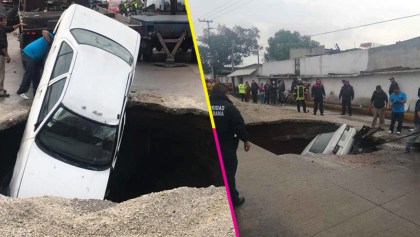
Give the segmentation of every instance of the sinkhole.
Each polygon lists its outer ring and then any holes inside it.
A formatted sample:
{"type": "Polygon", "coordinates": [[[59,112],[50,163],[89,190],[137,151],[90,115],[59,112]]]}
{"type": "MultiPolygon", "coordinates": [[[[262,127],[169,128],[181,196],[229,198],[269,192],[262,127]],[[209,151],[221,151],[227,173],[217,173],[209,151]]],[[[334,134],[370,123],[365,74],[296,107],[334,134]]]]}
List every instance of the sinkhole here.
{"type": "MultiPolygon", "coordinates": [[[[127,107],[127,114],[123,137],[116,166],[112,172],[109,179],[106,199],[117,202],[124,201],[145,194],[162,191],[184,186],[193,187],[207,187],[211,185],[222,186],[223,182],[213,136],[208,116],[195,110],[181,109],[176,110],[156,105],[136,105],[127,107]]],[[[26,121],[0,132],[0,191],[7,186],[10,180],[26,121]]]]}
{"type": "Polygon", "coordinates": [[[284,120],[282,121],[263,123],[248,124],[247,129],[249,133],[251,142],[277,155],[286,154],[301,154],[305,148],[318,134],[323,133],[334,132],[340,126],[337,124],[321,121],[300,121],[284,120]]]}

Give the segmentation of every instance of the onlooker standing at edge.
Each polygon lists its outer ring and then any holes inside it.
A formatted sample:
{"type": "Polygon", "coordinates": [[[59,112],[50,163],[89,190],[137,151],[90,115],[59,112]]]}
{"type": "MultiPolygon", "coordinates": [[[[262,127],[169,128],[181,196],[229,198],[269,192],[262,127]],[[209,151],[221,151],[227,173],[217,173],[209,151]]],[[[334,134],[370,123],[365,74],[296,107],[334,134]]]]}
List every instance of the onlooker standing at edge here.
{"type": "Polygon", "coordinates": [[[394,129],[395,122],[398,121],[397,132],[395,133],[399,134],[401,133],[402,123],[403,123],[404,111],[405,111],[404,106],[407,100],[407,96],[404,92],[400,91],[399,87],[397,86],[398,87],[394,87],[394,91],[391,95],[389,101],[392,108],[391,118],[391,122],[390,127],[388,133],[389,134],[393,133],[394,129]]]}
{"type": "Polygon", "coordinates": [[[323,85],[320,79],[317,79],[315,85],[314,83],[311,90],[311,94],[313,101],[314,99],[314,110],[313,114],[316,115],[319,107],[320,114],[323,115],[324,115],[323,102],[324,99],[326,94],[325,95],[325,90],[323,85]]]}
{"type": "Polygon", "coordinates": [[[261,105],[265,103],[265,87],[263,83],[261,83],[259,87],[258,94],[259,100],[261,105]]]}
{"type": "Polygon", "coordinates": [[[246,88],[242,80],[241,79],[239,86],[238,84],[238,89],[241,99],[242,102],[245,102],[245,92],[246,88]]]}
{"type": "Polygon", "coordinates": [[[8,52],[8,45],[7,34],[5,33],[9,33],[12,32],[18,28],[18,27],[26,25],[26,24],[21,23],[11,26],[7,26],[7,19],[6,15],[2,14],[0,14],[0,97],[8,97],[9,95],[4,87],[5,73],[5,62],[10,63],[11,59],[8,52]]]}
{"type": "Polygon", "coordinates": [[[25,71],[21,84],[17,92],[18,95],[27,100],[29,99],[25,93],[27,93],[32,82],[34,96],[41,78],[40,72],[42,64],[42,61],[47,54],[49,50],[51,44],[53,40],[53,34],[46,30],[42,30],[42,37],[39,38],[26,46],[22,51],[22,61],[25,71]]]}
{"type": "Polygon", "coordinates": [[[269,80],[267,80],[265,86],[264,84],[265,96],[264,103],[266,104],[270,104],[270,86],[269,82],[270,84],[269,80]]]}
{"type": "Polygon", "coordinates": [[[257,103],[258,99],[258,93],[259,87],[257,83],[256,84],[255,80],[252,80],[251,87],[251,91],[253,102],[253,103],[257,103]]]}
{"type": "Polygon", "coordinates": [[[414,128],[411,134],[414,134],[407,140],[405,148],[405,153],[410,153],[411,149],[411,148],[416,140],[420,135],[420,88],[418,88],[418,95],[419,99],[417,100],[414,112],[414,128]]]}
{"type": "Polygon", "coordinates": [[[270,94],[271,98],[270,99],[271,104],[276,104],[277,98],[276,99],[277,95],[277,88],[275,82],[275,80],[272,80],[270,86],[270,94]]]}
{"type": "Polygon", "coordinates": [[[238,161],[236,153],[240,140],[244,141],[244,149],[246,152],[250,150],[249,136],[245,127],[243,118],[238,110],[228,98],[226,95],[228,89],[222,84],[216,84],[213,88],[210,100],[218,138],[222,155],[228,183],[229,187],[230,195],[233,206],[238,206],[244,203],[245,199],[243,197],[239,197],[239,193],[236,188],[235,177],[238,165],[238,161]]]}
{"type": "Polygon", "coordinates": [[[295,96],[297,104],[297,110],[300,114],[300,107],[302,104],[303,108],[303,112],[305,113],[309,112],[306,109],[305,95],[306,91],[306,87],[303,83],[301,79],[299,78],[297,83],[294,89],[295,96]]]}
{"type": "Polygon", "coordinates": [[[353,100],[354,96],[354,92],[353,88],[350,84],[349,81],[343,80],[342,81],[343,85],[340,91],[339,96],[339,100],[341,101],[342,105],[342,111],[341,115],[345,115],[346,110],[346,106],[350,117],[352,114],[351,101],[353,100]]]}
{"type": "Polygon", "coordinates": [[[250,91],[251,89],[249,84],[247,80],[245,86],[245,102],[249,102],[250,98],[250,91]]]}
{"type": "Polygon", "coordinates": [[[399,87],[398,83],[395,81],[394,77],[392,77],[389,79],[391,83],[389,89],[389,95],[391,95],[394,91],[395,87],[399,87]]]}
{"type": "Polygon", "coordinates": [[[376,128],[379,130],[383,130],[384,121],[385,117],[385,109],[387,108],[388,104],[388,98],[387,94],[383,91],[380,85],[377,85],[375,90],[372,95],[371,100],[371,104],[369,110],[371,110],[373,106],[373,115],[372,128],[375,128],[378,117],[379,117],[379,126],[376,128]]]}
{"type": "Polygon", "coordinates": [[[285,90],[285,84],[283,79],[279,80],[278,90],[279,96],[279,103],[282,105],[284,105],[285,101],[283,100],[285,100],[284,96],[285,90]]]}

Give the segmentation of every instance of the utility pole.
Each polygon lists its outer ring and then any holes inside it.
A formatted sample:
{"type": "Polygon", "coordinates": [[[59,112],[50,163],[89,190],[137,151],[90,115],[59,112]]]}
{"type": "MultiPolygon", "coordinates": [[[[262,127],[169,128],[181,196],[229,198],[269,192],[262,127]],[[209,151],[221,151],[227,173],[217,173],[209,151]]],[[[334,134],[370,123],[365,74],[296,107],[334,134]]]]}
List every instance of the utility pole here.
{"type": "Polygon", "coordinates": [[[234,62],[234,50],[235,42],[236,41],[232,40],[232,44],[231,57],[231,68],[232,66],[231,70],[232,74],[234,71],[234,65],[235,67],[234,62]]]}
{"type": "MultiPolygon", "coordinates": [[[[207,27],[208,41],[208,45],[211,53],[210,38],[210,29],[214,29],[210,27],[210,23],[214,22],[211,20],[201,19],[197,19],[200,21],[198,22],[203,22],[207,23],[207,27]]],[[[215,79],[214,62],[214,55],[210,55],[211,57],[211,68],[213,79],[215,79]]]]}

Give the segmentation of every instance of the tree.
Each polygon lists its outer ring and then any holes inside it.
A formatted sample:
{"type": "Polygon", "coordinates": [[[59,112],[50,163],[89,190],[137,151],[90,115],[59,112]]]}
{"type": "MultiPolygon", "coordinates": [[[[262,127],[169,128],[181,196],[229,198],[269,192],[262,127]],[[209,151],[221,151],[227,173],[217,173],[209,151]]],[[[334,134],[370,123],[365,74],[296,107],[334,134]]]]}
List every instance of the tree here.
{"type": "Polygon", "coordinates": [[[212,65],[215,71],[227,65],[231,65],[232,59],[232,46],[233,48],[233,61],[235,66],[242,63],[244,57],[251,56],[258,48],[259,31],[256,27],[248,28],[243,28],[239,26],[234,26],[232,30],[224,25],[219,25],[217,28],[217,33],[214,33],[206,31],[203,36],[199,37],[200,44],[199,49],[204,72],[208,73],[212,71],[212,65]]]}
{"type": "Polygon", "coordinates": [[[274,37],[270,37],[268,40],[268,47],[266,48],[267,52],[264,54],[265,60],[270,61],[274,61],[285,60],[289,59],[290,49],[297,48],[312,48],[317,47],[321,44],[319,42],[312,40],[310,36],[301,36],[299,32],[295,31],[293,32],[286,30],[281,30],[275,33],[274,37]]]}

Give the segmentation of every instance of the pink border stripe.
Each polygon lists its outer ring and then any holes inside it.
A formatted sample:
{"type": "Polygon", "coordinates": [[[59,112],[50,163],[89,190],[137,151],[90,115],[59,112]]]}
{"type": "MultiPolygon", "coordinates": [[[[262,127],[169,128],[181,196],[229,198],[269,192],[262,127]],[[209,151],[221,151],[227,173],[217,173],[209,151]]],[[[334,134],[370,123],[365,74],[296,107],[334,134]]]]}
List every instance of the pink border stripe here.
{"type": "Polygon", "coordinates": [[[228,198],[230,210],[233,222],[236,235],[238,237],[240,236],[237,223],[235,214],[232,201],[231,202],[231,197],[228,184],[223,161],[218,138],[216,128],[212,128],[216,145],[218,155],[221,169],[223,177],[225,187],[228,198]]]}

